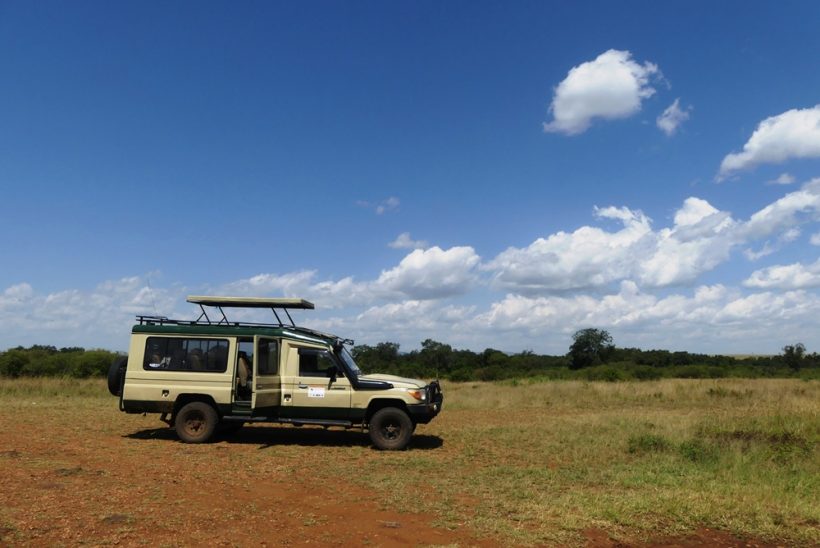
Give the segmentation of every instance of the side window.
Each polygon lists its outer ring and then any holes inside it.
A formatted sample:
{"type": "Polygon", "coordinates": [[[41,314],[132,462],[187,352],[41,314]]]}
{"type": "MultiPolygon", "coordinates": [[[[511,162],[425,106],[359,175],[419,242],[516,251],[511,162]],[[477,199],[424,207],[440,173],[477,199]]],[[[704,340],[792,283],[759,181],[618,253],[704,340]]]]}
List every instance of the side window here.
{"type": "Polygon", "coordinates": [[[248,361],[248,365],[252,365],[253,361],[254,353],[254,347],[252,339],[239,339],[238,346],[239,354],[245,356],[248,361]]]}
{"type": "Polygon", "coordinates": [[[149,337],[146,342],[143,368],[148,370],[222,372],[227,371],[228,341],[223,339],[202,339],[171,337],[149,337]]]}
{"type": "Polygon", "coordinates": [[[335,362],[327,351],[314,349],[299,349],[299,375],[311,377],[328,377],[328,368],[336,368],[335,362]]]}
{"type": "Polygon", "coordinates": [[[279,342],[274,340],[260,339],[257,351],[258,367],[258,375],[277,375],[279,364],[279,342]]]}

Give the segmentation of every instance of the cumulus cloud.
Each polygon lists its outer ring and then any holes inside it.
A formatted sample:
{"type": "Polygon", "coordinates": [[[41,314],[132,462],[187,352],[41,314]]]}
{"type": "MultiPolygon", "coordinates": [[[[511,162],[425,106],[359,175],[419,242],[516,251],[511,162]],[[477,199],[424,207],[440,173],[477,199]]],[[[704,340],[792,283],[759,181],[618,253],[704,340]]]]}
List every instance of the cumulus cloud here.
{"type": "Polygon", "coordinates": [[[794,158],[820,158],[820,104],[812,108],[790,110],[778,115],[767,118],[760,123],[740,152],[728,154],[722,161],[717,177],[718,180],[723,180],[738,171],[753,168],[762,164],[778,164],[794,158]]]}
{"type": "Polygon", "coordinates": [[[786,172],[784,172],[775,179],[771,180],[767,182],[768,184],[785,185],[793,184],[796,180],[794,176],[786,172]]]}
{"type": "Polygon", "coordinates": [[[428,242],[421,240],[413,240],[411,237],[409,232],[403,232],[396,239],[388,244],[389,247],[396,249],[416,249],[425,248],[428,246],[428,242]]]}
{"type": "Polygon", "coordinates": [[[571,69],[564,80],[555,89],[550,108],[554,120],[544,123],[544,131],[573,135],[580,134],[587,130],[595,119],[603,119],[608,120],[626,118],[635,114],[640,110],[642,101],[655,93],[655,89],[650,85],[651,77],[660,74],[657,66],[649,62],[641,64],[634,61],[630,52],[611,49],[601,54],[594,60],[583,63],[571,69]]]}
{"type": "Polygon", "coordinates": [[[765,237],[771,234],[785,231],[808,221],[820,220],[820,177],[808,182],[799,190],[789,193],[753,214],[748,221],[739,228],[740,236],[744,239],[751,239],[765,237]]]}
{"type": "Polygon", "coordinates": [[[441,298],[466,293],[477,280],[475,271],[480,259],[472,247],[454,247],[447,250],[435,246],[425,250],[417,249],[409,254],[395,267],[382,273],[373,284],[373,288],[380,293],[399,293],[413,299],[441,298]]]}
{"type": "Polygon", "coordinates": [[[666,108],[662,114],[656,120],[656,124],[658,128],[670,137],[674,135],[681,124],[689,119],[691,107],[688,109],[681,109],[679,105],[679,98],[677,98],[670,106],[666,108]]]}
{"type": "Polygon", "coordinates": [[[671,226],[654,229],[650,219],[641,213],[627,208],[604,208],[595,210],[596,218],[619,220],[623,225],[623,229],[612,231],[597,227],[584,226],[571,233],[560,232],[537,239],[525,248],[510,247],[483,265],[482,270],[491,272],[494,287],[525,295],[531,295],[572,290],[600,289],[623,280],[632,280],[640,283],[642,287],[658,287],[695,283],[700,276],[728,260],[736,247],[763,242],[759,249],[748,248],[744,253],[752,261],[775,252],[800,237],[802,225],[820,220],[820,179],[816,178],[751,215],[747,221],[735,220],[729,212],[719,210],[703,199],[688,197],[676,212],[671,226]]]}
{"type": "Polygon", "coordinates": [[[595,210],[595,216],[600,219],[611,219],[620,221],[624,227],[619,231],[610,232],[597,227],[584,226],[571,233],[561,231],[546,238],[539,238],[525,248],[510,247],[485,265],[482,269],[494,272],[494,285],[528,294],[546,291],[568,290],[601,286],[630,275],[635,251],[649,245],[646,239],[651,235],[651,220],[639,211],[611,207],[595,210]]]}
{"type": "Polygon", "coordinates": [[[766,268],[753,272],[749,278],[743,282],[744,286],[753,288],[766,289],[800,289],[820,287],[820,259],[812,264],[806,265],[799,263],[795,263],[787,265],[779,265],[766,268]]]}
{"type": "Polygon", "coordinates": [[[336,308],[354,305],[368,305],[378,300],[401,298],[418,299],[438,299],[462,294],[468,291],[477,280],[476,269],[480,259],[472,247],[455,247],[445,250],[435,246],[425,250],[417,249],[407,255],[393,268],[384,271],[374,280],[357,281],[351,276],[336,280],[318,281],[316,271],[301,271],[284,274],[261,274],[222,285],[215,289],[215,293],[242,296],[283,296],[300,297],[315,301],[325,308],[336,308]]]}
{"type": "Polygon", "coordinates": [[[735,224],[728,212],[721,212],[704,200],[692,197],[687,199],[676,213],[673,226],[656,231],[651,227],[651,220],[642,213],[624,208],[611,208],[596,209],[595,214],[599,219],[618,219],[623,225],[623,229],[612,232],[596,227],[582,227],[571,233],[558,232],[546,238],[540,238],[525,248],[509,248],[482,267],[494,273],[494,285],[523,294],[596,288],[626,279],[638,280],[648,286],[661,286],[692,282],[700,274],[713,268],[727,258],[734,241],[732,235],[735,224]]]}
{"type": "Polygon", "coordinates": [[[731,249],[735,245],[734,230],[736,223],[727,212],[719,211],[706,201],[695,197],[690,197],[684,203],[683,207],[676,212],[673,226],[656,232],[654,245],[649,254],[636,262],[634,277],[649,286],[663,286],[694,282],[702,273],[710,271],[729,257],[731,249]]]}

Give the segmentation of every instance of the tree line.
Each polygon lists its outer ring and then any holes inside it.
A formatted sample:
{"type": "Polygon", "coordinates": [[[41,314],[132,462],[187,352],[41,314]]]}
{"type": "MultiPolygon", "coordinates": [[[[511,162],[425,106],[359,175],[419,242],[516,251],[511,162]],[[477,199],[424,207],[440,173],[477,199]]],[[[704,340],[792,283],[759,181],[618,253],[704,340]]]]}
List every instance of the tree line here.
{"type": "MultiPolygon", "coordinates": [[[[392,342],[355,346],[351,352],[364,373],[384,373],[417,378],[439,378],[454,381],[491,381],[529,378],[601,380],[650,380],[663,378],[784,377],[820,378],[820,354],[807,352],[804,344],[798,343],[784,346],[782,354],[741,359],[730,356],[700,354],[683,351],[647,350],[614,346],[610,333],[599,329],[584,329],[575,333],[566,355],[540,355],[528,350],[513,355],[489,347],[481,352],[455,349],[447,344],[430,339],[423,341],[420,349],[401,353],[399,344],[392,342]]],[[[0,353],[0,377],[66,376],[80,378],[105,376],[110,364],[121,355],[110,351],[77,347],[57,348],[53,346],[35,345],[27,348],[17,347],[0,353]]]]}
{"type": "Polygon", "coordinates": [[[0,376],[13,378],[20,377],[65,376],[79,378],[97,377],[106,375],[110,365],[120,355],[114,352],[103,350],[87,350],[81,347],[67,347],[59,349],[53,346],[34,345],[27,348],[19,346],[0,353],[0,376]]]}
{"type": "Polygon", "coordinates": [[[430,339],[423,341],[419,350],[401,353],[399,344],[390,342],[379,343],[373,346],[360,345],[353,348],[353,356],[365,373],[388,373],[406,377],[439,378],[455,381],[490,381],[529,378],[603,380],[607,381],[630,380],[650,380],[663,378],[786,377],[820,378],[820,356],[816,353],[808,354],[803,344],[784,346],[783,354],[739,359],[732,356],[699,354],[684,351],[648,350],[615,347],[609,332],[597,329],[585,329],[575,333],[567,354],[556,356],[536,354],[530,351],[512,354],[489,348],[479,353],[468,350],[457,350],[446,344],[430,339]]]}

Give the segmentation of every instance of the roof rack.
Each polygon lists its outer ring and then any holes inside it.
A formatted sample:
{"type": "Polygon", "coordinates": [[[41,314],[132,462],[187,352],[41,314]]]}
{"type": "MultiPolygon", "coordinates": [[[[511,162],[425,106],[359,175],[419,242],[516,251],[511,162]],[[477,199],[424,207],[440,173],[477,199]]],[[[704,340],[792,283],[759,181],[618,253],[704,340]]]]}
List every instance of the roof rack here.
{"type": "Polygon", "coordinates": [[[343,339],[338,336],[303,327],[297,326],[288,312],[289,309],[315,309],[314,304],[303,299],[293,298],[260,298],[213,296],[187,296],[187,302],[199,305],[201,313],[196,320],[177,320],[162,316],[148,316],[138,315],[137,319],[140,325],[184,325],[188,326],[205,325],[219,325],[235,327],[271,327],[288,328],[303,333],[328,339],[334,339],[343,344],[353,345],[354,341],[350,339],[343,339]],[[278,322],[274,323],[231,322],[227,318],[223,308],[270,308],[278,322]],[[214,323],[205,311],[206,306],[216,308],[223,317],[214,323]],[[284,324],[276,310],[283,310],[291,324],[284,324]]]}

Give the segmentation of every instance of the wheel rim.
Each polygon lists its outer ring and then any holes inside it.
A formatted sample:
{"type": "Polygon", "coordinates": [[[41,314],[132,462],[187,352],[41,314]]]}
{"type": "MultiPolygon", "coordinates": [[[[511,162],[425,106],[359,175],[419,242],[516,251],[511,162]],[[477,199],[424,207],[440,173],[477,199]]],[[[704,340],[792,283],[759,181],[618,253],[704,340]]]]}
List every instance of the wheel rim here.
{"type": "Polygon", "coordinates": [[[184,429],[187,434],[195,437],[201,435],[205,428],[206,420],[204,414],[200,412],[191,412],[186,417],[184,423],[184,429]]]}
{"type": "Polygon", "coordinates": [[[387,440],[393,441],[399,438],[401,434],[401,425],[397,422],[386,422],[381,429],[382,436],[387,440]]]}

